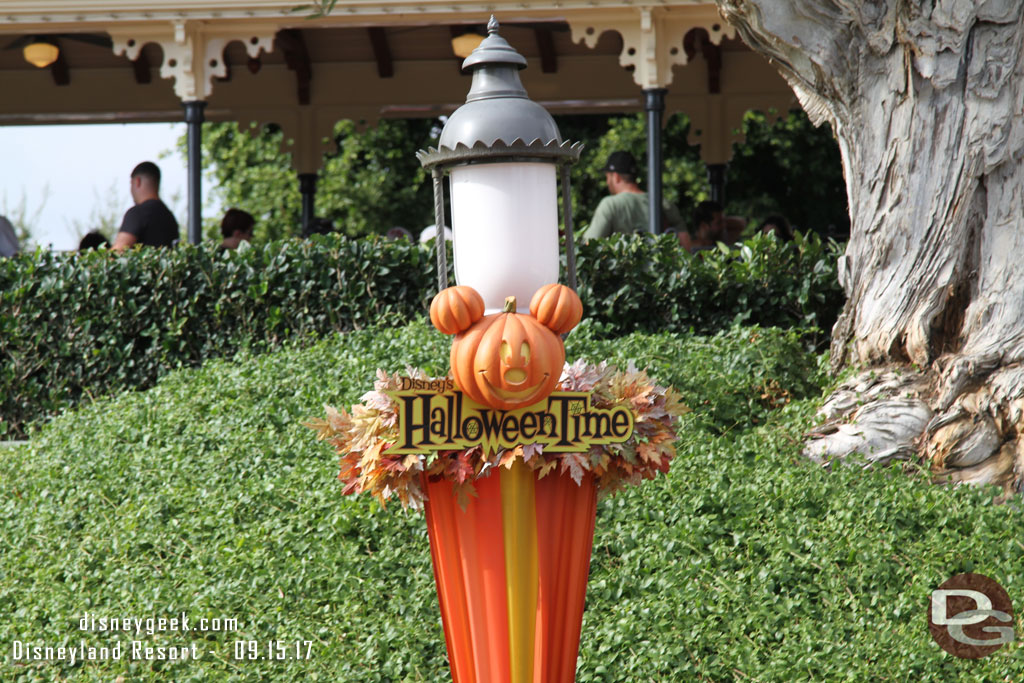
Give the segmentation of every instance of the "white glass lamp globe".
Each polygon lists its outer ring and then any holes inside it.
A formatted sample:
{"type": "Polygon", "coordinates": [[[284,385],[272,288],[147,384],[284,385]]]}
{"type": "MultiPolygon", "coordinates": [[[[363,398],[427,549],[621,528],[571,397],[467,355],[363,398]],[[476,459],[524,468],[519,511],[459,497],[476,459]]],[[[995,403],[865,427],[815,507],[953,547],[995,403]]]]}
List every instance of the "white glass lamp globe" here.
{"type": "Polygon", "coordinates": [[[541,286],[559,281],[558,211],[556,185],[556,167],[549,163],[478,163],[454,168],[451,172],[452,211],[455,277],[458,284],[471,286],[479,292],[484,301],[486,314],[500,312],[507,296],[516,296],[518,312],[528,312],[532,296],[541,286]]]}

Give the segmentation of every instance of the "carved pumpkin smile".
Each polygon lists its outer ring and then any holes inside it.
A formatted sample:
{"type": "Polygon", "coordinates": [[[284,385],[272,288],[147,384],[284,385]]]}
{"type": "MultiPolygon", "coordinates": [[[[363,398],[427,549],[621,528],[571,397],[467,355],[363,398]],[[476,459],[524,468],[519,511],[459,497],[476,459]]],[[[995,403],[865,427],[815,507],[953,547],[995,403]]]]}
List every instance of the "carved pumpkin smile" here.
{"type": "Polygon", "coordinates": [[[565,359],[565,350],[560,337],[553,330],[566,331],[578,322],[580,307],[576,293],[561,285],[548,285],[537,292],[531,305],[531,314],[518,314],[514,297],[507,298],[504,312],[482,316],[484,306],[479,294],[466,285],[442,290],[431,304],[431,319],[436,328],[446,333],[457,333],[451,348],[451,372],[456,384],[467,397],[480,404],[507,411],[535,404],[547,397],[556,387],[565,359]]]}
{"type": "MultiPolygon", "coordinates": [[[[496,395],[506,401],[515,402],[522,402],[525,406],[530,403],[524,399],[529,399],[531,395],[539,393],[542,388],[549,378],[549,373],[544,373],[542,380],[536,384],[520,390],[511,391],[495,386],[488,381],[486,377],[486,369],[480,373],[484,382],[486,382],[489,389],[496,395]]],[[[509,373],[506,373],[505,379],[507,384],[516,384],[508,381],[509,373]]]]}

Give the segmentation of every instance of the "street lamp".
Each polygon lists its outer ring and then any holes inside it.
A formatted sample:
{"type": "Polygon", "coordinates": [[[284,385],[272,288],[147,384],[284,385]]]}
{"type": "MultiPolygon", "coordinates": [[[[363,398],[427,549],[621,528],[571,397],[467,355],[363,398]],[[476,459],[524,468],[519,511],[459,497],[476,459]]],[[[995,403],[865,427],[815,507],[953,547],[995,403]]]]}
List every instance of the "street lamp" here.
{"type": "Polygon", "coordinates": [[[596,516],[598,490],[647,479],[667,470],[681,404],[673,390],[651,384],[644,374],[579,363],[566,368],[561,336],[578,324],[583,306],[576,295],[568,166],[578,159],[583,146],[562,141],[551,115],[528,98],[517,75],[527,62],[499,36],[493,16],[485,39],[462,65],[474,74],[467,102],[446,121],[438,147],[417,153],[434,178],[436,226],[444,226],[443,174],[450,173],[456,287],[447,288],[446,240],[437,238],[438,292],[431,304],[431,321],[442,334],[453,335],[450,376],[436,379],[409,368],[409,377],[378,375],[375,391],[363,397],[374,405],[354,406],[352,415],[374,415],[370,420],[329,411],[329,419],[307,423],[341,452],[345,491],[370,491],[383,500],[396,493],[403,502],[422,501],[453,683],[544,683],[573,681],[576,669],[596,516]],[[557,177],[561,171],[568,287],[559,283],[557,177]],[[642,408],[632,398],[645,395],[642,408]]]}
{"type": "MultiPolygon", "coordinates": [[[[474,481],[478,498],[464,506],[458,503],[450,481],[424,478],[426,518],[453,680],[504,681],[523,683],[571,679],[576,663],[596,511],[596,479],[575,480],[563,473],[539,479],[523,460],[515,460],[507,467],[474,481]]],[[[545,287],[560,288],[557,179],[560,170],[568,286],[575,290],[575,266],[568,167],[580,158],[582,144],[564,142],[550,113],[529,98],[517,74],[527,61],[498,34],[498,22],[491,16],[487,36],[462,64],[473,76],[466,102],[447,119],[437,147],[416,154],[433,176],[436,226],[444,225],[443,173],[450,175],[455,280],[483,301],[481,325],[505,312],[523,315],[554,340],[555,333],[529,317],[533,296],[545,287]]],[[[502,332],[500,348],[528,368],[538,344],[502,332]]],[[[439,293],[447,287],[446,240],[436,239],[439,293]]],[[[481,341],[472,358],[499,356],[499,350],[481,341]]],[[[459,338],[474,348],[476,333],[468,330],[453,342],[453,360],[459,338]]],[[[453,361],[453,375],[462,392],[468,391],[456,374],[453,361]]],[[[508,380],[515,369],[494,376],[508,380]]]]}
{"type": "MultiPolygon", "coordinates": [[[[455,282],[475,288],[483,297],[486,314],[500,312],[507,297],[515,295],[519,312],[527,312],[532,295],[543,285],[557,282],[559,269],[557,171],[561,170],[568,285],[575,290],[575,265],[569,185],[569,166],[579,159],[583,144],[563,142],[552,116],[541,106],[529,98],[517,74],[527,61],[498,34],[498,23],[492,15],[487,27],[488,35],[461,65],[474,74],[466,102],[449,117],[442,131],[438,146],[416,154],[424,167],[433,173],[436,225],[444,225],[443,173],[450,174],[455,282]]],[[[439,290],[447,286],[447,267],[444,240],[437,240],[439,290]]]]}

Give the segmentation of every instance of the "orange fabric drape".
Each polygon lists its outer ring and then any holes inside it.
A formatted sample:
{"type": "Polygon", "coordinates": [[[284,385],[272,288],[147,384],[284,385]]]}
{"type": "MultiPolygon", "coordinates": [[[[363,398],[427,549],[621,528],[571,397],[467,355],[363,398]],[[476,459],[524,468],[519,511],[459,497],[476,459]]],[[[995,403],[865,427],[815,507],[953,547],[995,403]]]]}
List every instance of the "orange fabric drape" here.
{"type": "Polygon", "coordinates": [[[539,481],[524,463],[517,461],[510,470],[500,469],[474,483],[478,494],[461,510],[449,481],[425,481],[427,522],[443,624],[454,683],[569,683],[574,680],[596,513],[596,486],[593,476],[585,476],[580,487],[566,474],[551,474],[539,481]]]}

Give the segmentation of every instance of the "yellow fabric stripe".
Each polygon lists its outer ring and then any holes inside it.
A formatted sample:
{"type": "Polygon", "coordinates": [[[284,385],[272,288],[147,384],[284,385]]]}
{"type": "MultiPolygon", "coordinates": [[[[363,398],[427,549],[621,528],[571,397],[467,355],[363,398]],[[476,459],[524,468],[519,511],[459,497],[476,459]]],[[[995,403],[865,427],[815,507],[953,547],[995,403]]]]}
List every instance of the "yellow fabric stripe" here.
{"type": "Polygon", "coordinates": [[[535,481],[533,471],[517,457],[509,471],[501,471],[501,489],[509,626],[510,683],[531,683],[534,669],[534,639],[539,579],[535,498],[534,489],[535,481]]]}

